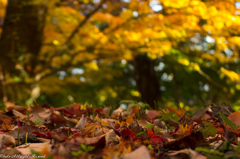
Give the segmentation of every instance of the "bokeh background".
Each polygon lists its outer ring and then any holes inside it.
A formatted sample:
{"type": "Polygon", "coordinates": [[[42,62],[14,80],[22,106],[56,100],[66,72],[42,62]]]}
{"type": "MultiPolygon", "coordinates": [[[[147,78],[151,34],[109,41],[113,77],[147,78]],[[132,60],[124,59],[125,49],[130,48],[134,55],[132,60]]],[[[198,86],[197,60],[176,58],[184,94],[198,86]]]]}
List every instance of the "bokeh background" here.
{"type": "Polygon", "coordinates": [[[42,105],[46,101],[55,107],[67,105],[75,102],[91,104],[95,107],[102,106],[118,106],[121,101],[126,103],[131,100],[146,102],[153,108],[161,107],[165,105],[172,106],[180,106],[185,108],[202,107],[206,104],[215,103],[222,101],[229,103],[237,109],[240,104],[240,69],[239,65],[240,47],[240,1],[230,0],[92,0],[0,0],[0,100],[5,103],[10,102],[20,105],[29,105],[35,100],[42,105]]]}

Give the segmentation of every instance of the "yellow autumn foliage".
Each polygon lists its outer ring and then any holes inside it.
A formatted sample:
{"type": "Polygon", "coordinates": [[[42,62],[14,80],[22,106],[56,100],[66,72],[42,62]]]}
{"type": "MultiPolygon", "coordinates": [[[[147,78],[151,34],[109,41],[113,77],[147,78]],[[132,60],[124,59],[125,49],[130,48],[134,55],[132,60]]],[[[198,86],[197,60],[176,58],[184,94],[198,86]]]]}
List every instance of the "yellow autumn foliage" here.
{"type": "Polygon", "coordinates": [[[238,82],[240,78],[239,79],[239,74],[236,73],[236,72],[228,70],[222,67],[220,68],[222,69],[220,69],[222,73],[231,79],[231,81],[236,82],[238,82]]]}
{"type": "Polygon", "coordinates": [[[183,65],[188,66],[190,65],[190,63],[188,59],[184,58],[180,59],[178,59],[178,62],[183,65]]]}

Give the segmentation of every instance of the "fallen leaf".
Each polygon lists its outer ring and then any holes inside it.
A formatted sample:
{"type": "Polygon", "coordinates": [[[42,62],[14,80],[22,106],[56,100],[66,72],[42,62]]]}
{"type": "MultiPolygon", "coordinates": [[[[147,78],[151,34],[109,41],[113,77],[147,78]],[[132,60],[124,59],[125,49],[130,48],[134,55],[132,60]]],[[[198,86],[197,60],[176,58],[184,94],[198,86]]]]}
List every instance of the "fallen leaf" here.
{"type": "Polygon", "coordinates": [[[147,116],[148,118],[153,119],[157,117],[158,115],[160,118],[159,114],[160,116],[159,111],[155,110],[150,110],[149,112],[148,110],[147,116]]]}
{"type": "Polygon", "coordinates": [[[123,159],[151,159],[151,156],[149,151],[146,146],[141,146],[141,147],[135,150],[130,153],[125,154],[123,157],[123,159]]]}
{"type": "Polygon", "coordinates": [[[177,159],[175,158],[179,159],[183,159],[191,157],[189,158],[194,159],[206,159],[208,158],[199,153],[191,149],[182,149],[184,150],[180,150],[176,152],[170,153],[168,154],[169,158],[170,159],[177,159]],[[183,155],[184,154],[186,155],[183,155]]]}
{"type": "Polygon", "coordinates": [[[129,128],[125,128],[121,130],[120,133],[123,139],[126,140],[133,140],[133,141],[137,140],[136,136],[129,128]]]}
{"type": "Polygon", "coordinates": [[[174,111],[176,113],[174,114],[180,117],[183,117],[185,113],[185,112],[180,106],[178,110],[173,107],[168,107],[166,108],[170,111],[174,111]]]}
{"type": "Polygon", "coordinates": [[[28,115],[32,118],[29,119],[33,122],[38,124],[39,125],[44,124],[44,122],[48,122],[49,123],[50,121],[51,113],[50,109],[47,109],[42,107],[35,102],[33,107],[31,107],[31,113],[28,115]]]}
{"type": "Polygon", "coordinates": [[[179,128],[175,134],[173,135],[178,136],[182,136],[188,134],[192,132],[192,127],[194,126],[190,125],[187,125],[187,123],[184,127],[181,123],[179,126],[179,128]]]}
{"type": "Polygon", "coordinates": [[[46,146],[47,148],[48,149],[46,150],[51,151],[51,144],[49,143],[29,143],[27,147],[25,145],[21,145],[15,148],[18,150],[18,151],[22,153],[22,155],[26,155],[31,154],[31,150],[33,150],[39,152],[43,151],[45,148],[46,146]]]}
{"type": "Polygon", "coordinates": [[[132,122],[133,124],[133,119],[132,115],[128,115],[126,118],[126,121],[128,127],[132,122]]]}
{"type": "Polygon", "coordinates": [[[133,109],[132,114],[137,114],[139,111],[139,107],[137,106],[133,109]]]}
{"type": "Polygon", "coordinates": [[[123,110],[120,106],[119,108],[113,111],[111,115],[112,116],[114,116],[117,117],[121,115],[119,114],[123,112],[123,110]]]}
{"type": "Polygon", "coordinates": [[[104,146],[105,144],[105,135],[100,135],[102,136],[87,138],[89,137],[83,137],[85,138],[81,137],[78,137],[71,139],[65,143],[68,144],[72,144],[80,146],[81,142],[82,143],[86,145],[98,146],[96,145],[101,144],[104,142],[104,146]]]}
{"type": "Polygon", "coordinates": [[[0,144],[1,146],[4,145],[8,147],[10,147],[14,145],[15,144],[15,140],[12,136],[4,134],[0,134],[0,144]]]}
{"type": "Polygon", "coordinates": [[[230,120],[238,126],[240,126],[240,111],[237,111],[233,113],[228,116],[229,121],[230,120]]]}
{"type": "Polygon", "coordinates": [[[170,142],[166,143],[163,144],[163,147],[167,149],[175,150],[179,150],[187,148],[195,149],[196,147],[200,145],[203,146],[207,146],[208,144],[205,140],[203,134],[200,132],[191,132],[193,133],[184,136],[180,138],[174,140],[170,142]]]}
{"type": "Polygon", "coordinates": [[[106,143],[107,147],[109,143],[110,144],[112,142],[118,142],[118,140],[116,136],[118,135],[112,130],[110,130],[106,133],[105,138],[106,143]]]}
{"type": "Polygon", "coordinates": [[[101,127],[101,125],[96,123],[90,123],[86,124],[86,125],[82,130],[82,134],[85,135],[94,136],[95,135],[95,131],[96,133],[101,127]]]}
{"type": "Polygon", "coordinates": [[[79,128],[81,130],[84,128],[87,122],[87,120],[85,116],[84,115],[83,113],[82,116],[78,123],[75,127],[75,128],[79,128]]]}
{"type": "Polygon", "coordinates": [[[69,106],[67,106],[55,108],[53,109],[61,112],[65,112],[63,113],[68,116],[77,115],[81,114],[80,110],[81,106],[81,104],[75,103],[69,106]]]}
{"type": "Polygon", "coordinates": [[[18,111],[24,114],[26,114],[27,108],[26,107],[14,105],[15,106],[9,106],[7,109],[8,112],[10,112],[14,110],[18,111]]]}
{"type": "Polygon", "coordinates": [[[155,135],[154,132],[148,129],[148,137],[152,144],[158,144],[163,145],[163,142],[167,141],[167,139],[158,135],[155,135]]]}
{"type": "Polygon", "coordinates": [[[14,109],[12,111],[14,115],[20,117],[20,119],[23,119],[27,117],[27,116],[20,112],[14,109]]]}
{"type": "Polygon", "coordinates": [[[27,133],[25,132],[31,133],[35,131],[42,132],[41,129],[31,125],[25,125],[21,127],[18,129],[16,129],[10,133],[7,134],[11,136],[15,138],[13,139],[17,139],[18,137],[18,133],[20,128],[20,131],[19,136],[21,136],[25,134],[27,133]]]}
{"type": "Polygon", "coordinates": [[[103,109],[102,113],[107,117],[109,117],[109,112],[110,114],[111,107],[107,107],[103,108],[103,109]]]}
{"type": "Polygon", "coordinates": [[[7,132],[11,132],[13,130],[14,126],[7,123],[8,122],[3,121],[2,125],[1,126],[1,130],[7,132]]]}

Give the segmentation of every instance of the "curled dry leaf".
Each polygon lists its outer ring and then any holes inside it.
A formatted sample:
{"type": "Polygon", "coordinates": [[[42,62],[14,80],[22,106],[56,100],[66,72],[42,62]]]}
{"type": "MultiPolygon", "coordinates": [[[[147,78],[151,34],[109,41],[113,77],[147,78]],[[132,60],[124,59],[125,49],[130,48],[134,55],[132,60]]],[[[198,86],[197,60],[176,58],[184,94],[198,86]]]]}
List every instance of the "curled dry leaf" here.
{"type": "Polygon", "coordinates": [[[97,122],[101,123],[102,126],[111,127],[109,123],[114,123],[118,120],[112,119],[103,119],[96,117],[97,122]]]}
{"type": "Polygon", "coordinates": [[[118,140],[116,136],[118,135],[113,131],[115,130],[110,130],[106,133],[105,138],[106,143],[107,147],[109,143],[110,144],[112,142],[117,142],[118,140]]]}
{"type": "Polygon", "coordinates": [[[11,112],[12,110],[16,110],[20,112],[25,114],[27,110],[27,108],[26,107],[14,105],[15,106],[9,106],[7,109],[7,111],[11,112]]]}
{"type": "Polygon", "coordinates": [[[21,145],[15,148],[23,154],[21,155],[26,155],[31,154],[31,150],[37,151],[38,152],[42,151],[46,146],[49,152],[50,150],[51,152],[51,144],[47,143],[29,143],[27,147],[25,146],[27,145],[21,145]]]}
{"type": "Polygon", "coordinates": [[[20,117],[20,119],[23,119],[27,117],[27,116],[18,111],[14,109],[12,111],[14,115],[20,117]]]}
{"type": "Polygon", "coordinates": [[[69,151],[68,153],[69,150],[65,148],[62,144],[58,144],[60,145],[53,150],[53,154],[60,156],[67,157],[68,156],[69,158],[69,151]]]}
{"type": "MultiPolygon", "coordinates": [[[[8,156],[17,155],[21,155],[21,152],[17,150],[17,148],[10,149],[8,148],[9,149],[4,149],[4,151],[2,151],[1,150],[0,155],[10,155],[8,156]]],[[[16,159],[24,159],[19,157],[20,158],[15,157],[17,158],[13,158],[16,159]]]]}
{"type": "Polygon", "coordinates": [[[63,116],[64,120],[68,123],[65,125],[72,128],[76,126],[76,125],[79,121],[80,120],[70,118],[66,116],[63,116]]]}
{"type": "Polygon", "coordinates": [[[108,117],[111,109],[111,107],[105,107],[104,109],[103,107],[102,113],[107,117],[108,117]]]}
{"type": "Polygon", "coordinates": [[[175,158],[179,159],[183,159],[191,157],[189,158],[194,159],[206,159],[208,158],[199,153],[191,149],[182,149],[184,150],[179,150],[179,151],[168,154],[169,158],[170,159],[177,159],[175,158]]]}
{"type": "Polygon", "coordinates": [[[116,116],[117,117],[121,115],[119,114],[123,112],[123,110],[120,106],[119,108],[113,111],[111,116],[116,116]]]}
{"type": "Polygon", "coordinates": [[[15,144],[15,140],[12,136],[4,134],[0,134],[0,139],[1,147],[4,145],[8,147],[10,147],[14,145],[15,144]]]}
{"type": "Polygon", "coordinates": [[[79,128],[81,130],[84,128],[87,122],[87,120],[85,116],[84,115],[83,113],[82,116],[82,117],[79,121],[75,127],[75,128],[79,128]]]}
{"type": "Polygon", "coordinates": [[[146,128],[146,126],[144,126],[151,123],[145,120],[138,120],[138,122],[137,120],[138,124],[144,128],[146,128]]]}
{"type": "Polygon", "coordinates": [[[154,125],[159,127],[160,128],[166,128],[166,126],[164,122],[158,119],[155,119],[154,121],[154,125]]]}
{"type": "Polygon", "coordinates": [[[51,112],[51,110],[49,109],[43,108],[43,107],[39,105],[35,102],[34,106],[32,107],[31,108],[31,113],[28,115],[31,117],[30,120],[35,123],[42,124],[44,124],[44,122],[50,122],[51,112]]]}
{"type": "Polygon", "coordinates": [[[102,136],[87,138],[89,137],[81,138],[83,137],[78,137],[71,139],[68,141],[66,141],[66,144],[79,145],[79,147],[81,143],[85,144],[86,145],[91,145],[96,146],[96,145],[104,143],[105,146],[105,133],[104,135],[100,135],[102,136]]]}
{"type": "Polygon", "coordinates": [[[56,143],[64,141],[66,138],[67,140],[67,136],[63,133],[60,134],[56,132],[52,131],[50,133],[51,137],[56,141],[54,142],[58,142],[56,143]]]}
{"type": "Polygon", "coordinates": [[[123,157],[123,159],[151,159],[151,156],[149,151],[146,146],[141,146],[141,147],[137,149],[130,153],[125,154],[123,157]]]}
{"type": "Polygon", "coordinates": [[[109,129],[105,127],[102,127],[102,128],[98,130],[95,132],[94,131],[94,136],[100,136],[106,134],[106,133],[109,129]]]}
{"type": "MultiPolygon", "coordinates": [[[[22,126],[20,129],[19,137],[20,136],[21,136],[27,133],[27,132],[30,133],[34,132],[35,131],[42,132],[41,129],[31,125],[24,125],[26,126],[22,126]]],[[[15,138],[13,139],[17,139],[18,137],[18,135],[19,129],[16,129],[10,133],[7,134],[13,137],[15,138]]]]}
{"type": "Polygon", "coordinates": [[[99,131],[101,127],[101,125],[96,123],[90,123],[86,124],[86,126],[82,129],[82,133],[83,135],[87,135],[91,137],[95,136],[95,133],[99,131]]]}

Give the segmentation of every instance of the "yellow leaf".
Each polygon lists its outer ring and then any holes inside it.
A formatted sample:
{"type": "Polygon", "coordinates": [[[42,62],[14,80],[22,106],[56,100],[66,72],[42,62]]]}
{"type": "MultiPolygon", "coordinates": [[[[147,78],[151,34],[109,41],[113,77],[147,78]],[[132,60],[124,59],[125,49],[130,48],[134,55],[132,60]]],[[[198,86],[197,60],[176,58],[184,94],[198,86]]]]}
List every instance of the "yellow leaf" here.
{"type": "Polygon", "coordinates": [[[89,69],[97,71],[99,69],[97,64],[96,63],[92,61],[93,62],[90,62],[84,65],[89,69]]]}
{"type": "Polygon", "coordinates": [[[231,80],[231,81],[235,82],[239,81],[239,76],[236,72],[232,71],[230,71],[222,67],[221,66],[221,71],[224,75],[228,76],[231,80]]]}
{"type": "Polygon", "coordinates": [[[129,124],[133,123],[133,119],[132,115],[128,115],[126,119],[126,120],[127,125],[131,125],[129,124]]]}
{"type": "Polygon", "coordinates": [[[141,94],[137,91],[133,90],[130,92],[132,96],[141,97],[141,94]]]}
{"type": "Polygon", "coordinates": [[[199,65],[197,63],[193,63],[192,61],[191,65],[192,69],[196,71],[199,71],[200,69],[199,65]]]}
{"type": "Polygon", "coordinates": [[[55,45],[59,45],[59,41],[57,40],[53,40],[53,44],[55,45]]]}
{"type": "Polygon", "coordinates": [[[179,129],[176,133],[176,135],[181,136],[185,135],[191,132],[192,126],[190,125],[191,126],[185,125],[184,127],[181,123],[181,125],[179,125],[179,129]]]}
{"type": "Polygon", "coordinates": [[[181,9],[179,8],[187,7],[189,4],[189,0],[180,0],[182,1],[176,0],[172,0],[170,1],[163,1],[163,4],[168,7],[176,8],[181,9]]]}
{"type": "Polygon", "coordinates": [[[184,58],[182,59],[178,59],[178,62],[183,65],[188,66],[189,66],[190,62],[189,63],[188,59],[184,58]]]}

